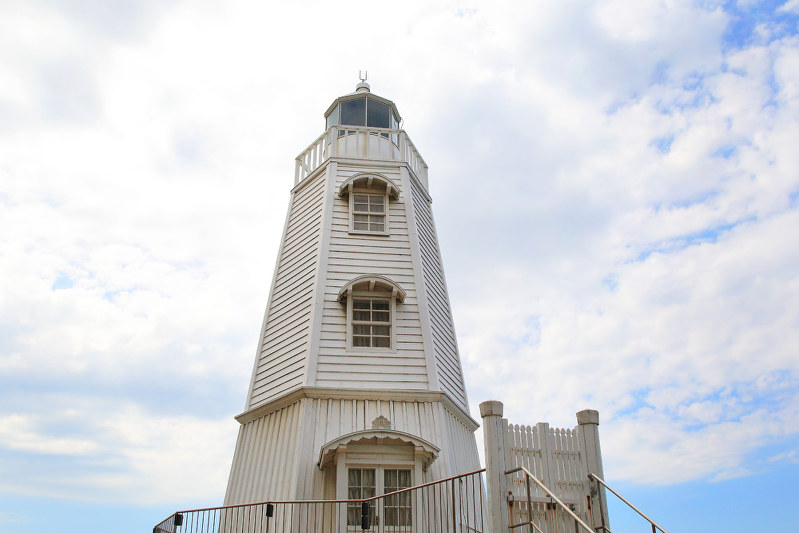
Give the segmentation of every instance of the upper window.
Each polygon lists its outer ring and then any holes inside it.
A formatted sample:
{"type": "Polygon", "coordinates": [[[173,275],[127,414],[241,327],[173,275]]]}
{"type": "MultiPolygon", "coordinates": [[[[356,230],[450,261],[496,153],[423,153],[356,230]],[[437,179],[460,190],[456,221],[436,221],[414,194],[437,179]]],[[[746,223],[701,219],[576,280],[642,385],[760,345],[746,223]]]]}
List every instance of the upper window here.
{"type": "Polygon", "coordinates": [[[390,350],[394,348],[393,318],[396,310],[396,301],[403,302],[405,297],[405,291],[391,280],[382,276],[366,276],[358,277],[348,283],[339,291],[338,300],[343,302],[346,298],[347,332],[347,347],[356,350],[390,350]]]}
{"type": "Polygon", "coordinates": [[[349,196],[349,232],[354,233],[367,233],[381,235],[389,235],[389,200],[398,198],[399,190],[396,184],[387,177],[375,174],[359,174],[347,179],[340,187],[338,196],[349,196]]]}
{"type": "Polygon", "coordinates": [[[356,194],[352,195],[351,205],[352,221],[351,228],[356,231],[380,233],[386,233],[386,194],[356,194]]]}

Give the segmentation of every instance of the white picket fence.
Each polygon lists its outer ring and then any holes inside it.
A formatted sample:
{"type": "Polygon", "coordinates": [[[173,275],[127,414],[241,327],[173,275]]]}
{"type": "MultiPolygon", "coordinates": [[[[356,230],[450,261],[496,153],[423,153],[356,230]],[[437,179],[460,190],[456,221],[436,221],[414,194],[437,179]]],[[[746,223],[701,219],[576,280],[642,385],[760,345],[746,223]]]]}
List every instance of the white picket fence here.
{"type": "MultiPolygon", "coordinates": [[[[590,521],[587,500],[590,494],[588,471],[579,436],[580,427],[572,429],[551,428],[548,423],[540,423],[534,426],[514,425],[503,419],[503,427],[505,434],[506,465],[509,470],[518,467],[524,467],[550,488],[559,499],[570,506],[586,522],[590,521]]],[[[558,522],[558,531],[569,531],[573,529],[573,520],[562,513],[555,516],[548,495],[533,483],[530,488],[532,519],[543,531],[554,530],[554,522],[558,522]]],[[[513,498],[513,514],[510,518],[512,524],[529,520],[527,501],[527,483],[522,475],[511,476],[508,488],[513,498]]]]}
{"type": "Polygon", "coordinates": [[[606,509],[595,488],[593,495],[588,474],[603,475],[598,434],[598,415],[596,411],[585,410],[577,414],[578,424],[574,429],[551,428],[548,423],[539,423],[533,426],[511,424],[502,415],[502,402],[484,402],[481,406],[486,452],[489,516],[492,531],[506,531],[510,525],[533,522],[521,530],[549,532],[562,531],[575,531],[575,520],[553,503],[551,496],[555,496],[565,504],[584,522],[594,527],[607,523],[606,509]],[[523,472],[505,473],[523,467],[539,480],[548,490],[542,489],[528,479],[523,472]],[[493,495],[502,495],[492,502],[493,495]]]}

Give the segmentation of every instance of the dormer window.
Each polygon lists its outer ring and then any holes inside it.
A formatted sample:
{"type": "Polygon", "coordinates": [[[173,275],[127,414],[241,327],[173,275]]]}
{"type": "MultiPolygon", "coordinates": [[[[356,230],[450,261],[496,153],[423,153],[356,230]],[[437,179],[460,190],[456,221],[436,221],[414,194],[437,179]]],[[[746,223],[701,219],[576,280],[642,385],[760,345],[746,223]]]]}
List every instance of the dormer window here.
{"type": "Polygon", "coordinates": [[[346,300],[347,330],[347,348],[357,350],[391,350],[395,347],[394,337],[393,318],[396,313],[396,302],[402,302],[405,298],[405,291],[391,280],[382,276],[372,276],[366,275],[357,277],[345,285],[340,291],[338,297],[339,302],[346,300]]]}
{"type": "Polygon", "coordinates": [[[396,200],[399,195],[399,190],[396,184],[385,176],[374,174],[358,174],[345,181],[339,189],[339,196],[348,198],[349,204],[349,233],[361,233],[377,235],[389,235],[390,231],[388,214],[390,200],[396,200]]]}

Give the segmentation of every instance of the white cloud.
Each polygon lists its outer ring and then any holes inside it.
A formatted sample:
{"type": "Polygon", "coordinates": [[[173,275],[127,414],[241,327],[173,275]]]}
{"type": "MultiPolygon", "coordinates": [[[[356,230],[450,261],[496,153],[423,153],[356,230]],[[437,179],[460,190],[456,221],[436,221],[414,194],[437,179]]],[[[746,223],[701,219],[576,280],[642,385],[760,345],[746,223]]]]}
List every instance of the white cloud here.
{"type": "Polygon", "coordinates": [[[600,409],[608,473],[653,484],[727,477],[752,472],[750,456],[799,432],[790,422],[796,402],[799,250],[790,237],[796,226],[799,43],[795,36],[724,53],[721,39],[731,18],[719,4],[684,2],[432,2],[397,5],[354,2],[279,5],[209,2],[91,8],[80,2],[62,5],[13,2],[0,26],[0,130],[0,228],[0,301],[0,375],[4,384],[0,446],[26,455],[37,476],[4,476],[4,490],[72,495],[79,486],[87,498],[148,500],[216,497],[222,492],[236,426],[229,418],[242,403],[293,174],[293,157],[321,132],[323,111],[333,98],[352,89],[358,68],[368,68],[374,92],[395,99],[415,142],[431,167],[431,190],[472,402],[502,399],[512,421],[574,426],[574,412],[587,406],[600,409]],[[70,463],[49,482],[40,456],[51,454],[96,458],[96,464],[70,463]],[[47,429],[61,411],[46,416],[43,404],[72,405],[70,428],[47,429]]]}

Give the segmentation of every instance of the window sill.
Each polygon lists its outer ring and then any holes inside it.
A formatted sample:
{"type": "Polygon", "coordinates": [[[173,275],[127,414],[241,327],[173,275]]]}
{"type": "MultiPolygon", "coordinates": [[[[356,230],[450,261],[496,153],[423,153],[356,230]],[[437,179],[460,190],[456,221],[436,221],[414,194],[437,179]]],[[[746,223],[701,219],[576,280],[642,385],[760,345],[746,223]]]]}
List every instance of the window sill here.
{"type": "Polygon", "coordinates": [[[390,234],[391,233],[386,231],[382,232],[376,232],[361,230],[350,230],[349,229],[348,234],[355,235],[359,235],[382,236],[389,236],[390,234]]]}
{"type": "Polygon", "coordinates": [[[353,354],[362,355],[371,353],[380,354],[396,354],[397,352],[396,348],[365,347],[361,347],[347,346],[345,354],[353,354]]]}

